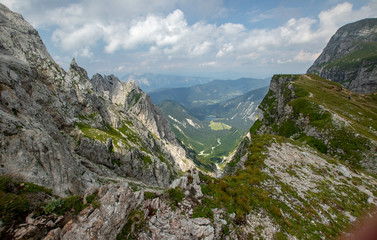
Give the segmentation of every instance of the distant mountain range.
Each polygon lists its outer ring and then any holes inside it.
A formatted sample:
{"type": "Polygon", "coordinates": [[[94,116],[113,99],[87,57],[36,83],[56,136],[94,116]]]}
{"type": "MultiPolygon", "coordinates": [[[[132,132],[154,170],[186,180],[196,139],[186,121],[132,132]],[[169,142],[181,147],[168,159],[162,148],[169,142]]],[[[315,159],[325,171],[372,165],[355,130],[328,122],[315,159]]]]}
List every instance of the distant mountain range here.
{"type": "Polygon", "coordinates": [[[148,92],[159,89],[167,88],[190,87],[199,84],[203,84],[209,82],[213,80],[212,78],[199,77],[189,76],[180,76],[170,75],[158,74],[148,73],[146,74],[128,74],[122,77],[122,81],[135,81],[138,85],[143,91],[148,92]]]}
{"type": "Polygon", "coordinates": [[[188,108],[203,106],[220,103],[235,97],[237,97],[248,92],[249,91],[263,87],[268,86],[270,79],[241,78],[236,80],[215,80],[204,84],[196,85],[191,87],[177,88],[171,88],[156,90],[149,93],[150,96],[155,104],[158,104],[166,100],[171,100],[176,102],[188,108]]]}

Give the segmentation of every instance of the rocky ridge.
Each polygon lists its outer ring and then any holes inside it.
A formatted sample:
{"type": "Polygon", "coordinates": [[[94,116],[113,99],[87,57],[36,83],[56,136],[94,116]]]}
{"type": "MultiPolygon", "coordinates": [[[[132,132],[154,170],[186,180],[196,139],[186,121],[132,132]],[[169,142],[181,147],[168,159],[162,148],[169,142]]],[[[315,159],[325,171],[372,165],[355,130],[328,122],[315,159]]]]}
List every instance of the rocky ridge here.
{"type": "Polygon", "coordinates": [[[82,194],[87,188],[113,179],[117,182],[119,177],[130,177],[157,187],[167,187],[180,170],[185,171],[195,166],[191,160],[186,158],[186,152],[176,141],[168,123],[159,110],[151,101],[149,97],[137,87],[135,83],[123,83],[113,76],[105,76],[95,75],[91,80],[84,69],[73,60],[67,72],[55,63],[47,51],[36,30],[19,15],[0,5],[1,24],[0,28],[1,96],[0,114],[1,118],[1,144],[0,173],[22,177],[26,181],[33,182],[53,189],[56,194],[63,196],[73,194],[82,194]]]}
{"type": "Polygon", "coordinates": [[[317,74],[327,79],[338,82],[347,88],[355,92],[362,93],[370,93],[377,90],[377,39],[376,35],[377,31],[377,19],[365,19],[357,22],[348,24],[339,29],[332,37],[320,56],[316,60],[313,65],[309,68],[307,72],[317,74]]]}

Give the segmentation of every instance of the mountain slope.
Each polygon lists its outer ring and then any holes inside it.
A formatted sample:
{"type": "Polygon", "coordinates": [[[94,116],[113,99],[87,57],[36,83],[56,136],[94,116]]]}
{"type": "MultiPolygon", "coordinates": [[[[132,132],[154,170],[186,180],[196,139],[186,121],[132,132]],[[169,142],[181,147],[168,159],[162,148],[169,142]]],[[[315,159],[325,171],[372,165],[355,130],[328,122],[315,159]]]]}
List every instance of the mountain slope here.
{"type": "Polygon", "coordinates": [[[171,100],[176,102],[188,108],[196,107],[203,105],[209,105],[219,103],[241,95],[251,90],[263,87],[268,85],[269,79],[262,79],[242,78],[237,80],[218,80],[212,81],[208,83],[185,88],[172,88],[156,90],[149,93],[154,103],[158,104],[163,101],[167,100],[171,100]]]}
{"type": "Polygon", "coordinates": [[[2,23],[0,27],[0,57],[1,67],[0,90],[1,162],[0,173],[19,176],[24,179],[53,189],[54,193],[59,195],[82,194],[89,187],[126,177],[133,178],[151,185],[163,187],[168,186],[179,170],[185,171],[193,166],[193,162],[185,157],[186,153],[176,140],[169,124],[160,111],[151,101],[149,97],[137,87],[135,83],[123,83],[113,76],[105,76],[95,75],[91,81],[86,72],[73,60],[67,73],[58,66],[49,55],[38,34],[21,16],[12,12],[4,6],[0,4],[0,14],[2,23]]]}
{"type": "Polygon", "coordinates": [[[360,21],[346,25],[339,29],[332,37],[322,53],[308,70],[307,72],[317,74],[323,77],[340,83],[347,88],[355,92],[364,93],[369,93],[377,90],[377,33],[377,19],[365,19],[360,21]]]}
{"type": "Polygon", "coordinates": [[[241,96],[213,105],[206,105],[195,108],[187,109],[183,106],[173,101],[165,101],[159,104],[159,106],[171,125],[173,131],[177,137],[187,148],[191,149],[197,154],[196,158],[204,169],[212,171],[217,170],[212,163],[222,163],[235,148],[239,142],[241,138],[254,122],[257,115],[257,108],[269,88],[260,88],[262,89],[253,90],[241,96]]]}
{"type": "Polygon", "coordinates": [[[375,189],[377,182],[375,176],[367,171],[375,172],[376,161],[376,140],[377,134],[375,130],[377,101],[375,94],[361,95],[346,91],[338,84],[313,75],[276,75],[272,79],[269,91],[260,105],[259,119],[250,130],[250,134],[239,147],[233,159],[226,168],[228,176],[205,187],[210,189],[209,196],[213,196],[221,192],[221,185],[228,186],[222,196],[236,205],[229,204],[228,209],[235,208],[236,216],[247,224],[241,227],[239,237],[251,234],[255,237],[270,238],[293,238],[304,239],[335,238],[359,217],[376,205],[377,195],[375,189]],[[263,230],[257,233],[252,226],[258,226],[263,230]],[[239,191],[231,186],[244,186],[239,191]],[[350,93],[352,100],[347,100],[350,93]],[[253,224],[255,221],[264,223],[253,224]]]}
{"type": "Polygon", "coordinates": [[[248,92],[240,96],[227,100],[223,102],[211,105],[206,106],[202,106],[190,109],[190,112],[195,116],[200,119],[204,119],[209,116],[211,116],[233,127],[239,128],[245,130],[249,129],[252,124],[257,116],[257,108],[259,104],[268,91],[268,87],[265,87],[254,90],[248,92]]]}
{"type": "Polygon", "coordinates": [[[215,171],[216,167],[214,163],[222,162],[224,157],[236,148],[239,139],[243,136],[244,132],[239,129],[231,127],[218,121],[212,121],[212,128],[211,125],[211,121],[207,120],[200,120],[191,114],[187,109],[175,102],[171,101],[163,101],[159,106],[171,125],[172,130],[179,140],[188,148],[194,151],[196,161],[198,166],[207,171],[215,171]],[[215,128],[214,124],[217,124],[215,128]]]}
{"type": "Polygon", "coordinates": [[[295,76],[291,75],[276,75],[271,83],[270,90],[260,107],[263,111],[260,115],[263,120],[256,123],[256,125],[261,124],[260,133],[271,133],[304,141],[321,152],[330,154],[351,164],[356,167],[367,167],[370,171],[376,172],[376,153],[377,127],[376,123],[377,117],[377,99],[375,94],[366,95],[362,95],[345,90],[338,84],[321,78],[315,75],[299,75],[295,76]],[[278,93],[279,98],[276,98],[276,93],[278,93]]]}

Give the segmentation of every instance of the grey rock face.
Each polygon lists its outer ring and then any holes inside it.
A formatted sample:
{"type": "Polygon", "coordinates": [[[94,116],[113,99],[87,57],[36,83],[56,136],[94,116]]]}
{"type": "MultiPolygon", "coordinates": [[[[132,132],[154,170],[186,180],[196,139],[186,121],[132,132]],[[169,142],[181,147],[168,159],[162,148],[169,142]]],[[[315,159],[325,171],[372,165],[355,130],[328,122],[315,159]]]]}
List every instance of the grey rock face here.
{"type": "Polygon", "coordinates": [[[113,75],[103,77],[97,74],[91,79],[95,92],[100,96],[111,101],[112,103],[117,104],[123,107],[125,111],[128,111],[133,114],[149,129],[158,137],[166,140],[171,143],[176,144],[176,140],[174,134],[171,132],[170,125],[167,120],[163,117],[162,113],[152,102],[149,96],[140,89],[135,82],[121,82],[118,78],[113,75]]]}
{"type": "Polygon", "coordinates": [[[84,169],[74,158],[66,138],[60,132],[61,124],[54,121],[54,117],[60,115],[61,112],[55,111],[51,114],[51,108],[45,106],[61,104],[52,83],[54,79],[46,77],[50,74],[54,75],[56,70],[60,70],[53,63],[37,33],[31,26],[24,21],[20,15],[11,13],[6,7],[1,5],[1,14],[0,39],[2,47],[0,53],[0,119],[1,133],[0,172],[18,176],[53,189],[57,193],[63,195],[79,192],[91,185],[91,179],[95,179],[94,175],[84,169]],[[51,72],[47,75],[45,71],[40,71],[41,64],[47,65],[51,63],[51,72]],[[35,63],[32,59],[38,59],[35,63]]]}
{"type": "Polygon", "coordinates": [[[362,93],[369,93],[377,91],[377,55],[376,51],[377,35],[377,19],[365,19],[363,20],[349,24],[339,29],[332,37],[320,56],[316,60],[312,66],[308,69],[307,73],[314,73],[333,81],[339,82],[347,88],[355,92],[362,93]]]}
{"type": "Polygon", "coordinates": [[[104,178],[131,177],[155,186],[167,187],[179,169],[185,171],[193,166],[192,161],[186,158],[185,150],[177,143],[168,123],[159,110],[134,82],[127,83],[121,82],[114,76],[105,76],[95,75],[91,81],[84,70],[73,59],[67,72],[55,63],[48,53],[36,30],[31,27],[20,15],[12,12],[0,3],[0,145],[0,173],[20,176],[26,181],[30,181],[53,189],[56,194],[63,196],[71,194],[82,194],[88,187],[108,181],[104,178]]]}
{"type": "Polygon", "coordinates": [[[92,205],[84,209],[76,217],[60,216],[54,214],[37,216],[33,213],[26,217],[25,223],[21,224],[10,230],[14,239],[36,239],[53,240],[76,239],[116,239],[116,237],[126,222],[130,212],[140,205],[143,198],[142,192],[134,193],[126,182],[117,184],[111,184],[98,188],[100,189],[92,188],[87,189],[86,196],[97,193],[98,203],[98,207],[94,208],[92,205]]]}
{"type": "Polygon", "coordinates": [[[125,223],[130,212],[135,209],[142,195],[140,193],[136,194],[129,188],[127,184],[123,183],[118,185],[108,185],[100,188],[98,193],[100,198],[100,207],[98,208],[89,207],[85,209],[78,215],[76,219],[67,223],[60,232],[58,239],[104,239],[116,239],[116,237],[125,223]]]}

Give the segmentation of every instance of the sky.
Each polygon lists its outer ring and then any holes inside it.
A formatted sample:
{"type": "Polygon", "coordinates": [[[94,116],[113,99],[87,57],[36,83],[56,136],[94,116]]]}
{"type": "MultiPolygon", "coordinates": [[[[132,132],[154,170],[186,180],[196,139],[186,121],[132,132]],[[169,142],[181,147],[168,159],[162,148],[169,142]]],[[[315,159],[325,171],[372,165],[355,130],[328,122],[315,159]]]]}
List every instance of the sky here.
{"type": "Polygon", "coordinates": [[[113,74],[119,77],[130,74],[154,73],[185,76],[198,76],[222,79],[234,79],[242,77],[251,77],[262,78],[281,73],[305,73],[324,48],[331,37],[340,26],[365,18],[377,17],[377,0],[266,0],[262,1],[248,0],[95,0],[0,0],[2,4],[19,13],[37,29],[52,57],[66,70],[74,56],[79,65],[87,70],[90,76],[96,73],[105,74],[113,74]]]}

